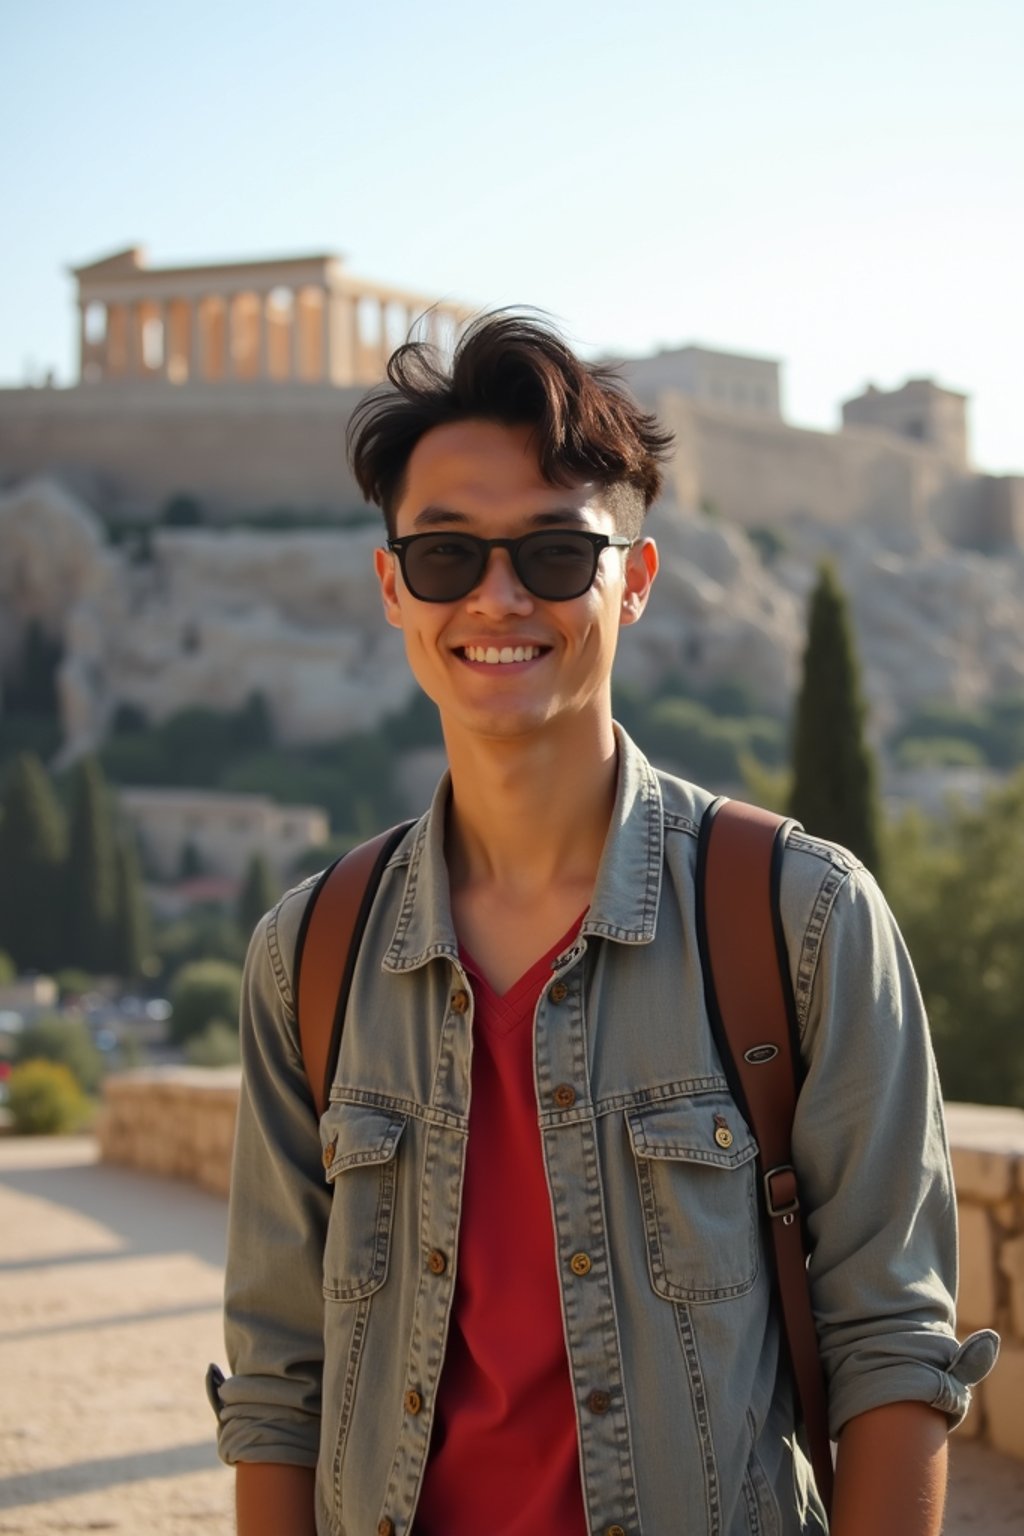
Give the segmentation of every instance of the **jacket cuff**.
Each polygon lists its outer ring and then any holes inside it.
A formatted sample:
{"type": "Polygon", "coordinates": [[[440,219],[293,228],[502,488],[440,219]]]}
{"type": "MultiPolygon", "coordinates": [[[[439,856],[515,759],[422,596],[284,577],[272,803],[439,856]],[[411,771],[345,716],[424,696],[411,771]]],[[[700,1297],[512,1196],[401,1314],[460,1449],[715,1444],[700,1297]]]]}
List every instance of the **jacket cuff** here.
{"type": "Polygon", "coordinates": [[[843,1425],[851,1418],[890,1403],[906,1401],[922,1402],[944,1413],[950,1430],[955,1429],[965,1417],[971,1402],[971,1389],[991,1371],[998,1355],[999,1338],[991,1329],[972,1333],[958,1348],[954,1339],[947,1341],[953,1348],[946,1364],[905,1357],[880,1361],[875,1367],[860,1370],[845,1383],[833,1382],[830,1394],[830,1433],[836,1440],[843,1425]]]}
{"type": "Polygon", "coordinates": [[[320,1417],[299,1411],[240,1399],[239,1387],[244,1390],[244,1378],[226,1378],[216,1364],[211,1364],[206,1373],[206,1392],[218,1420],[217,1447],[219,1458],[230,1466],[240,1462],[284,1464],[316,1468],[320,1434],[320,1417]]]}

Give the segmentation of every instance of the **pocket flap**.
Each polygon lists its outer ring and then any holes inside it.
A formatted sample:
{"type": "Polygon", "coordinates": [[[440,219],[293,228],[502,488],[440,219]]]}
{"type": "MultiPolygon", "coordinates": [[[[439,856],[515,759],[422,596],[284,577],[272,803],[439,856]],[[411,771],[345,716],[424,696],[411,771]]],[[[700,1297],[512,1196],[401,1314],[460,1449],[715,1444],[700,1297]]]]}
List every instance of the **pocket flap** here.
{"type": "Polygon", "coordinates": [[[393,1158],[407,1121],[405,1116],[372,1106],[336,1103],[329,1106],[320,1123],[320,1129],[325,1175],[330,1182],[341,1173],[353,1167],[386,1163],[393,1158]]]}
{"type": "Polygon", "coordinates": [[[698,1095],[632,1110],[626,1114],[635,1157],[645,1160],[665,1159],[707,1164],[724,1168],[736,1168],[757,1157],[757,1144],[734,1102],[725,1092],[698,1095]]]}

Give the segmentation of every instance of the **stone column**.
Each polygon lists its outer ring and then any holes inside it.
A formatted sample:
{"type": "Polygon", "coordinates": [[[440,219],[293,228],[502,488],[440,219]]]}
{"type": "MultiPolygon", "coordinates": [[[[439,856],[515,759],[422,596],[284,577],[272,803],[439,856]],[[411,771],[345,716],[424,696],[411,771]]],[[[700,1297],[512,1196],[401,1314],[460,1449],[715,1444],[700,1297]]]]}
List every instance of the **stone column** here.
{"type": "Polygon", "coordinates": [[[330,372],[328,376],[333,384],[348,385],[356,383],[356,300],[348,294],[329,291],[327,296],[330,308],[332,339],[330,372]]]}
{"type": "Polygon", "coordinates": [[[171,299],[163,298],[158,304],[162,335],[162,350],[160,375],[165,381],[170,379],[170,364],[172,352],[171,341],[171,326],[172,304],[171,299]]]}
{"type": "Polygon", "coordinates": [[[129,301],[124,305],[125,325],[126,375],[130,378],[138,378],[142,372],[141,359],[141,342],[138,307],[136,303],[129,301]]]}
{"type": "Polygon", "coordinates": [[[258,305],[257,328],[257,348],[258,352],[257,375],[261,380],[269,378],[269,353],[267,308],[269,296],[263,292],[258,292],[256,296],[258,305]]]}
{"type": "Polygon", "coordinates": [[[197,382],[203,379],[205,362],[204,355],[203,310],[203,297],[191,299],[191,332],[188,377],[190,383],[197,382]]]}
{"type": "Polygon", "coordinates": [[[388,300],[382,298],[379,302],[379,318],[380,336],[379,363],[381,374],[385,372],[390,350],[387,321],[388,315],[388,300]]]}
{"type": "Polygon", "coordinates": [[[86,303],[79,299],[79,383],[84,383],[86,379],[87,347],[86,320],[86,303]]]}
{"type": "Polygon", "coordinates": [[[294,381],[301,379],[301,348],[300,289],[296,288],[292,290],[292,301],[290,347],[290,378],[294,381]]]}
{"type": "Polygon", "coordinates": [[[224,329],[224,375],[225,381],[229,381],[236,377],[236,368],[233,344],[234,324],[234,303],[235,295],[229,292],[224,295],[223,301],[224,329]]]}
{"type": "Polygon", "coordinates": [[[332,317],[332,297],[329,289],[325,286],[320,289],[321,305],[321,363],[320,380],[328,383],[333,376],[332,317]]]}

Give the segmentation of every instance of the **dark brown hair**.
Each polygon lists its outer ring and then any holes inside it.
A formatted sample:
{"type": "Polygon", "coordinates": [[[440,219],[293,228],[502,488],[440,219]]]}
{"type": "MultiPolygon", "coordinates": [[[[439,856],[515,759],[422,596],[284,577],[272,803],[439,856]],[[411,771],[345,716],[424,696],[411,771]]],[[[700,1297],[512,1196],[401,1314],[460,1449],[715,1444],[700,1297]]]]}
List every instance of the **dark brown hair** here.
{"type": "Polygon", "coordinates": [[[355,477],[366,499],[382,508],[389,531],[393,534],[395,510],[401,498],[408,461],[419,439],[434,426],[478,418],[532,429],[542,475],[553,485],[590,481],[618,492],[606,502],[622,532],[636,535],[663,482],[660,465],[671,449],[672,435],[630,397],[612,367],[582,362],[550,324],[532,314],[497,310],[474,319],[457,343],[449,371],[433,344],[411,341],[395,350],[387,366],[388,383],[371,392],[354,411],[348,430],[349,455],[355,477]]]}

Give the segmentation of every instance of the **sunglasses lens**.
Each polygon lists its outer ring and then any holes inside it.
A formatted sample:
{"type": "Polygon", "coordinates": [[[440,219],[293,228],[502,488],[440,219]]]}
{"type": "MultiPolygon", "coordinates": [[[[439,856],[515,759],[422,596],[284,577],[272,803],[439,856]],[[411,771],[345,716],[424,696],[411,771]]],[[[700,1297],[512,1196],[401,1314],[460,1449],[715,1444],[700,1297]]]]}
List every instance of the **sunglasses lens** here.
{"type": "MultiPolygon", "coordinates": [[[[487,541],[456,533],[441,533],[415,536],[401,546],[402,573],[412,594],[422,601],[453,602],[465,598],[482,579],[490,552],[487,541]]],[[[545,601],[565,601],[581,595],[591,586],[595,576],[600,550],[585,534],[555,530],[527,535],[510,544],[511,557],[519,580],[533,596],[545,601]]]]}
{"type": "Polygon", "coordinates": [[[594,580],[599,552],[585,536],[565,531],[529,535],[521,541],[517,553],[516,566],[523,583],[532,594],[544,600],[553,601],[567,600],[583,594],[594,580]]]}
{"type": "Polygon", "coordinates": [[[447,533],[415,538],[405,549],[403,568],[405,579],[410,590],[417,598],[428,601],[454,601],[467,595],[479,581],[483,568],[482,550],[472,539],[447,533]]]}

